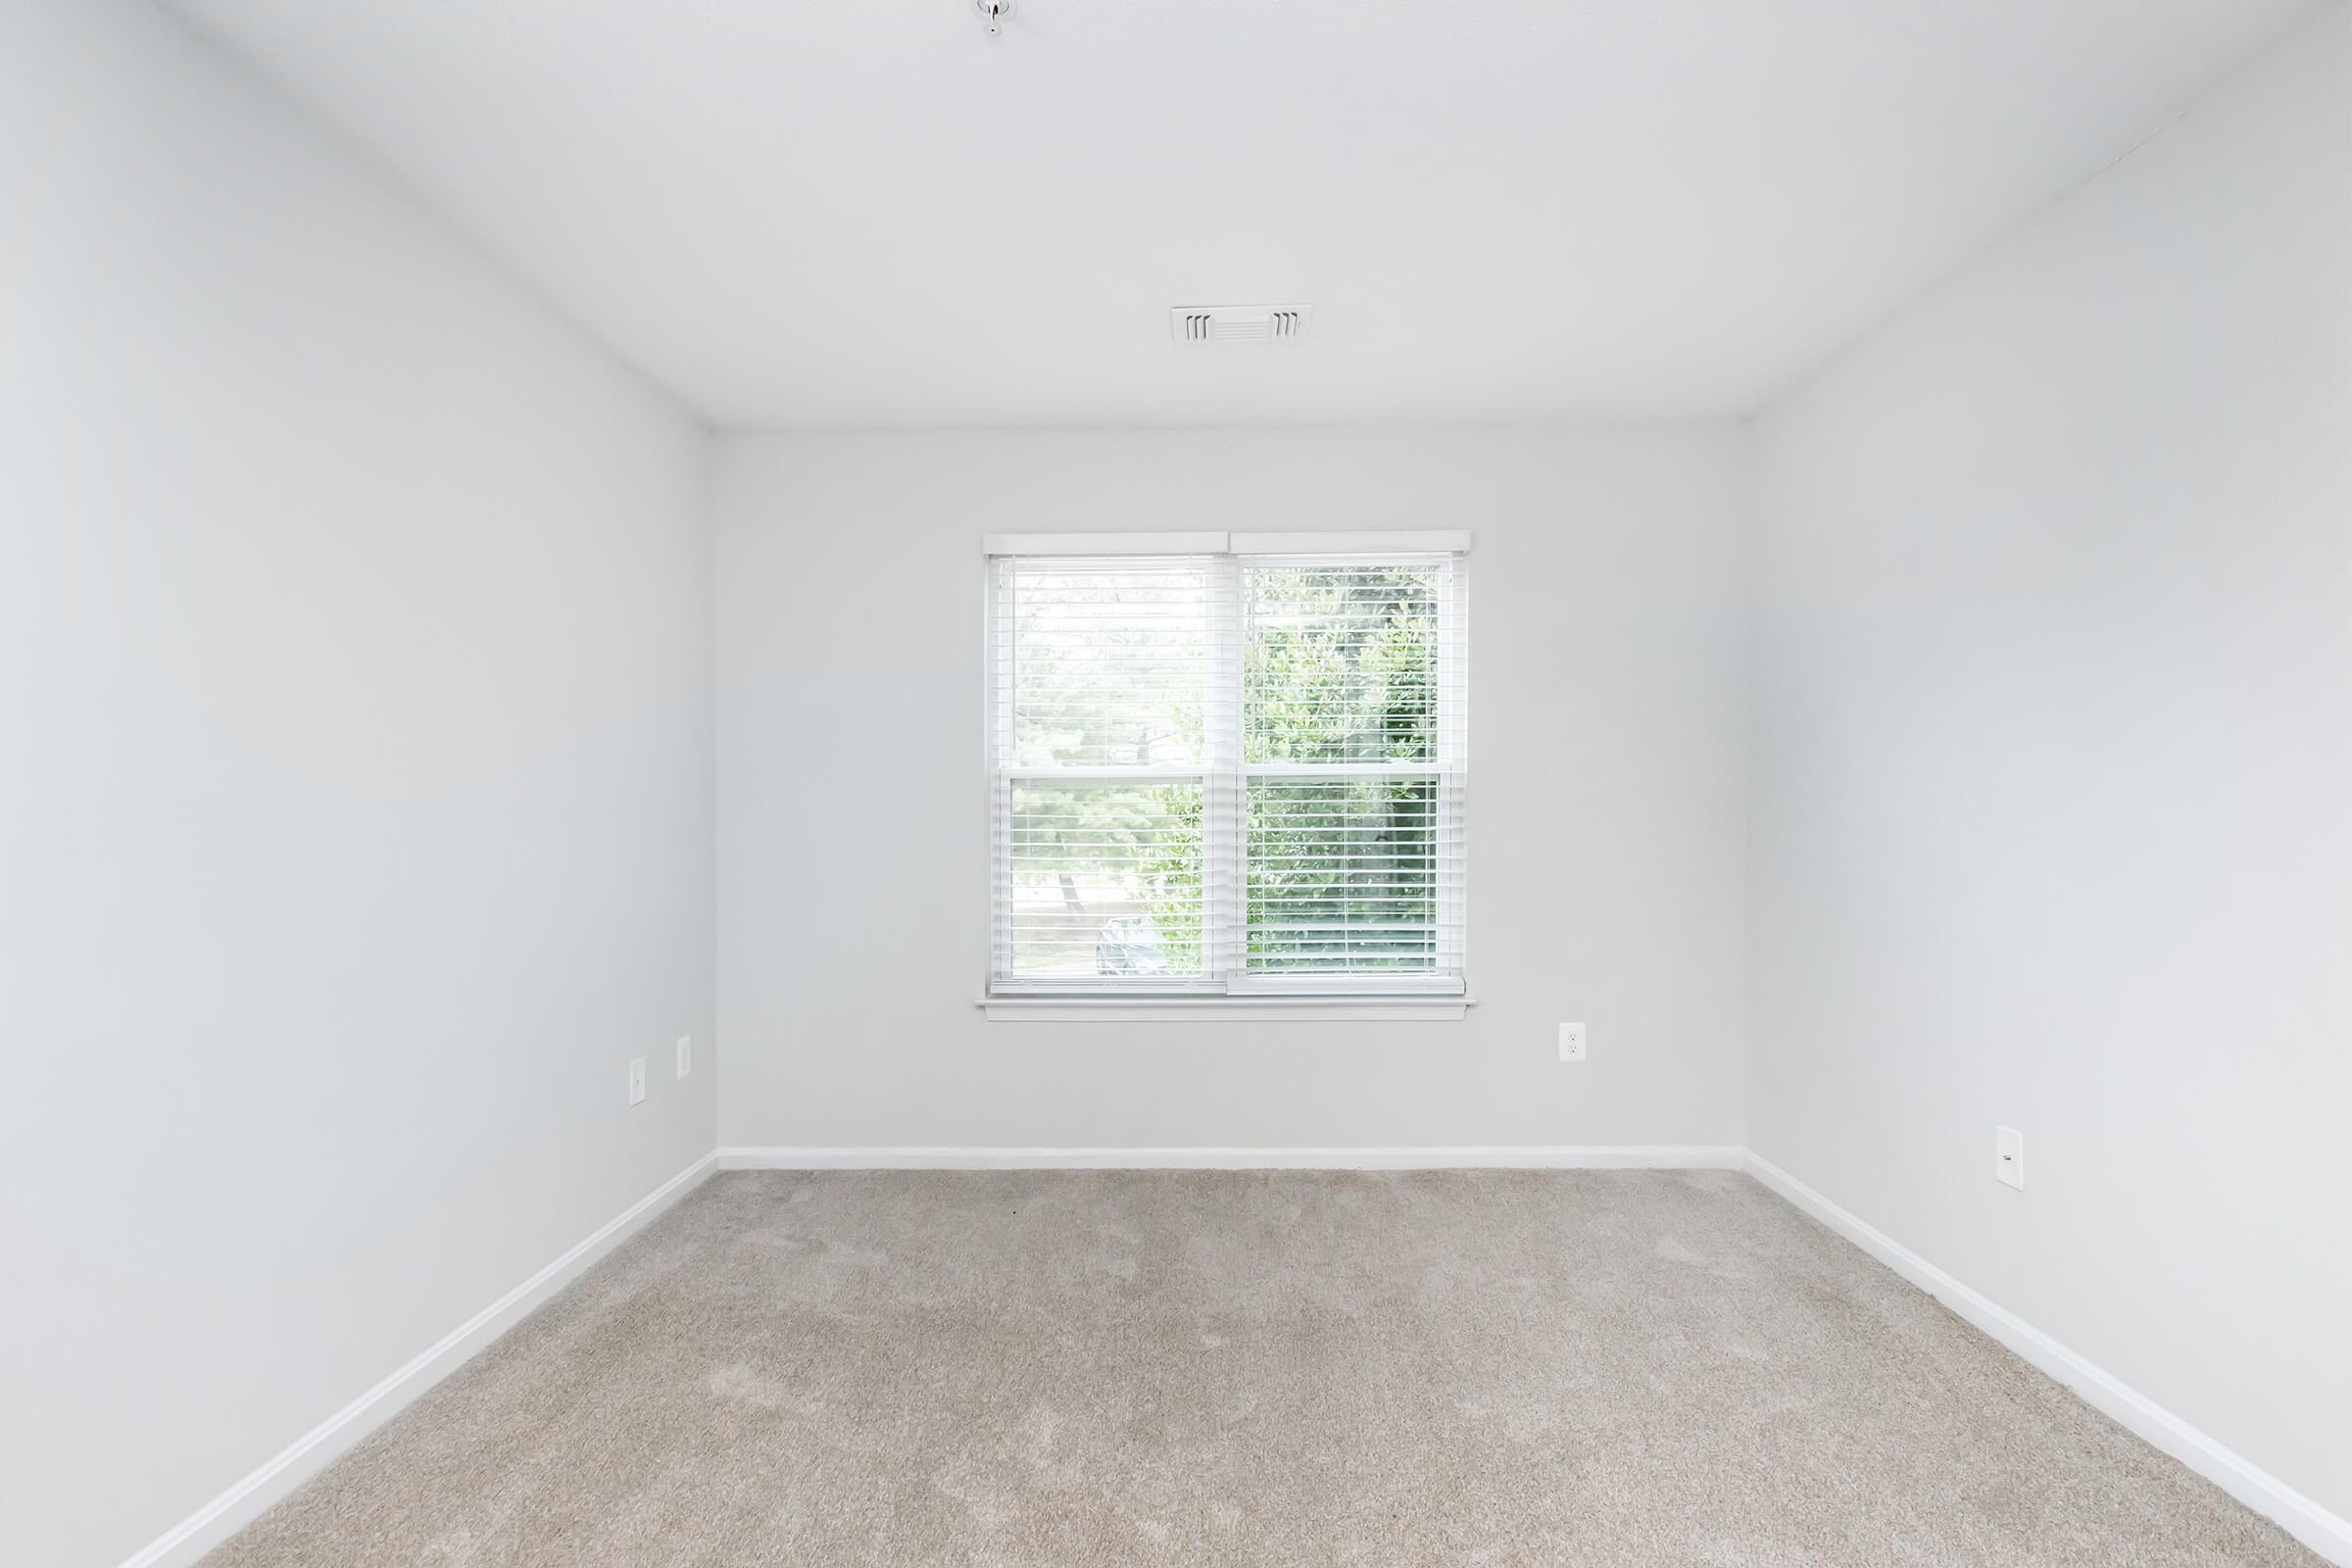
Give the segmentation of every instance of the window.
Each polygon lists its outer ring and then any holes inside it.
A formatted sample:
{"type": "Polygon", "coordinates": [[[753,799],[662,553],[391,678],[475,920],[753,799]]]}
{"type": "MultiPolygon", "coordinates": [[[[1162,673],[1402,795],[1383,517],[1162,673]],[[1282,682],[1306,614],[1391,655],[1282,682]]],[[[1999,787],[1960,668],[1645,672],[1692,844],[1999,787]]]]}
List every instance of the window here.
{"type": "Polygon", "coordinates": [[[991,536],[988,671],[993,938],[988,1001],[993,1014],[1049,1015],[1090,1003],[1151,1009],[1190,1000],[1287,1010],[1460,1011],[1463,987],[1466,534],[991,536]]]}

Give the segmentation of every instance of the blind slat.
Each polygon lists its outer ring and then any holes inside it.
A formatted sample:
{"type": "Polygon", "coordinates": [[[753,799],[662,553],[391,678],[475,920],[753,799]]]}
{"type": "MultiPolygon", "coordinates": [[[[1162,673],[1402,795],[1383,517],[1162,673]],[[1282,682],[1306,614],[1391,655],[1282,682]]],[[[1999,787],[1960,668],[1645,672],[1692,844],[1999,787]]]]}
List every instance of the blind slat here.
{"type": "Polygon", "coordinates": [[[1337,984],[1354,996],[1388,981],[1409,990],[1462,975],[1466,754],[1466,577],[1461,557],[1408,553],[1350,536],[1350,556],[1014,554],[992,559],[987,660],[992,827],[993,988],[1128,990],[1250,989],[1283,981],[1337,984]]]}

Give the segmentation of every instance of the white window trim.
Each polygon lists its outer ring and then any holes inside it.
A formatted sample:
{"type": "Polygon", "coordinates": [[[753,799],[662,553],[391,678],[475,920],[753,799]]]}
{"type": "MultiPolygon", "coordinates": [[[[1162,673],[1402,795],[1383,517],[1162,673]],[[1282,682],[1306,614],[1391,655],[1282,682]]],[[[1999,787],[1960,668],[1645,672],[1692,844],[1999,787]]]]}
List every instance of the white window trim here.
{"type": "MultiPolygon", "coordinates": [[[[1089,992],[1086,982],[1033,982],[1011,991],[994,985],[995,888],[987,888],[981,993],[975,1003],[990,1021],[1059,1022],[1460,1021],[1476,1004],[1463,977],[1266,977],[1229,980],[1157,992],[1089,992]]],[[[1473,537],[1467,529],[1365,532],[1274,532],[1004,533],[983,536],[984,565],[1004,556],[1225,555],[1379,556],[1468,555],[1473,537]]],[[[998,767],[992,755],[999,714],[988,709],[991,739],[983,795],[987,833],[995,835],[996,793],[1006,776],[1081,775],[1103,770],[1043,766],[998,767]]],[[[1010,701],[993,682],[993,589],[984,573],[982,687],[991,706],[1010,701]]],[[[1351,768],[1367,773],[1430,771],[1424,765],[1368,763],[1351,768]]],[[[1465,928],[1458,907],[1451,922],[1440,922],[1457,944],[1465,928]]],[[[1281,773],[1284,767],[1250,764],[1241,775],[1281,773]]],[[[1239,855],[1242,835],[1230,831],[1221,837],[1239,855]]],[[[1442,899],[1461,900],[1459,887],[1440,892],[1442,899]]],[[[1465,721],[1457,702],[1447,722],[1465,721]]],[[[1194,777],[1198,768],[1173,770],[1194,777]]]]}
{"type": "Polygon", "coordinates": [[[1030,994],[1004,994],[977,999],[990,1021],[1063,1022],[1264,1021],[1459,1021],[1477,1000],[1459,995],[1411,998],[1391,992],[1354,999],[1327,993],[1312,997],[1280,998],[1232,993],[1187,996],[1059,997],[1030,994]]]}
{"type": "Polygon", "coordinates": [[[1024,533],[987,534],[983,540],[984,556],[1245,555],[1468,555],[1473,535],[1467,530],[1331,532],[1257,532],[1024,533]]]}

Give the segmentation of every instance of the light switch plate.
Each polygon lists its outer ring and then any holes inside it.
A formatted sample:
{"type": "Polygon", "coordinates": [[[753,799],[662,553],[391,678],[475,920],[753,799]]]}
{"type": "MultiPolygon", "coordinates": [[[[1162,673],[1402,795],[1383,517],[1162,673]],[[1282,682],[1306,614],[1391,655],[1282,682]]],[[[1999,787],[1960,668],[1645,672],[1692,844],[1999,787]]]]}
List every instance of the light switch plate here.
{"type": "Polygon", "coordinates": [[[1996,1127],[1996,1179],[2006,1185],[2022,1190],[2025,1184],[2024,1145],[2022,1131],[2007,1127],[1996,1127]]]}
{"type": "Polygon", "coordinates": [[[628,1102],[632,1106],[641,1102],[646,1099],[646,1062],[644,1057],[630,1059],[628,1074],[628,1102]]]}
{"type": "Polygon", "coordinates": [[[679,1080],[689,1076],[692,1071],[692,1037],[678,1037],[675,1043],[675,1075],[679,1080]]]}

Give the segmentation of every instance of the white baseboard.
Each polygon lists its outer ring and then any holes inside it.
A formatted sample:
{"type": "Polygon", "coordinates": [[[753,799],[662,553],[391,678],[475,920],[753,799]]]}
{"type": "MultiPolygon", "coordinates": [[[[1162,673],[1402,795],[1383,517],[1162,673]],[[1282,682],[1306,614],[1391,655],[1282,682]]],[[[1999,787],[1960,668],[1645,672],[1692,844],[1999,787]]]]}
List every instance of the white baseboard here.
{"type": "Polygon", "coordinates": [[[2330,1562],[2352,1568],[2352,1524],[2273,1476],[1994,1301],[1908,1249],[1761,1156],[1747,1152],[1743,1167],[1764,1185],[1883,1262],[2017,1355],[2075,1391],[2084,1401],[2278,1524],[2330,1562]]]}
{"type": "Polygon", "coordinates": [[[122,1568],[184,1568],[247,1525],[370,1433],[692,1190],[715,1167],[715,1153],[698,1159],[407,1363],[126,1561],[122,1568]]]}
{"type": "Polygon", "coordinates": [[[133,1556],[122,1568],[184,1568],[281,1499],[681,1198],[714,1169],[1740,1169],[1870,1253],[2023,1358],[2076,1391],[2087,1402],[2279,1525],[2332,1563],[2352,1568],[2352,1523],[2328,1510],[1752,1152],[1733,1145],[1282,1148],[727,1147],[704,1155],[133,1556]]]}
{"type": "Polygon", "coordinates": [[[1740,1169],[1743,1151],[1736,1146],[1655,1145],[1651,1146],[1538,1146],[1312,1148],[1249,1147],[1074,1148],[876,1146],[872,1147],[722,1147],[716,1152],[720,1169],[1304,1169],[1407,1170],[1465,1168],[1583,1169],[1740,1169]]]}

